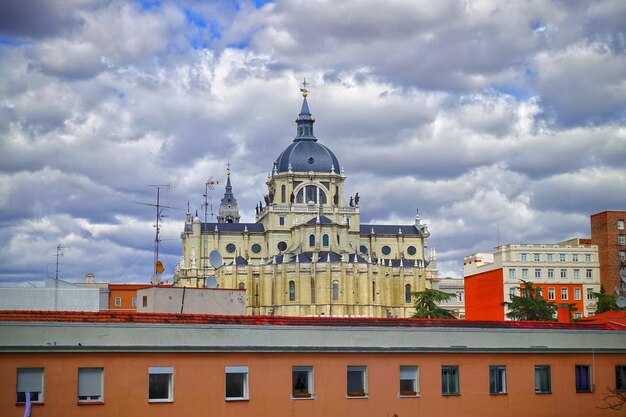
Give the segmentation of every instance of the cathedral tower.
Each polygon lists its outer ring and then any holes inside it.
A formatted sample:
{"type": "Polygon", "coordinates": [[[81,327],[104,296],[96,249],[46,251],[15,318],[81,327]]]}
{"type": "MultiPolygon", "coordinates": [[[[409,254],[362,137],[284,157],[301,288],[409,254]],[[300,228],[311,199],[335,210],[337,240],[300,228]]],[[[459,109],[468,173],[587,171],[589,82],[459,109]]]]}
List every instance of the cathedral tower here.
{"type": "Polygon", "coordinates": [[[227,181],[224,196],[221,201],[217,218],[218,223],[239,223],[240,217],[237,202],[233,194],[232,189],[230,177],[230,164],[229,162],[227,172],[227,181]]]}

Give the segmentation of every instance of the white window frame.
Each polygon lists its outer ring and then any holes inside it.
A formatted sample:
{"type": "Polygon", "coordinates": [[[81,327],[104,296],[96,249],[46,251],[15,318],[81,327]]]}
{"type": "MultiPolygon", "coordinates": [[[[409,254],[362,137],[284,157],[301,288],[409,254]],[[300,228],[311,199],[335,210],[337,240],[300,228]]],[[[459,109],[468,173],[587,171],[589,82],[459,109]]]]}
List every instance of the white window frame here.
{"type": "Polygon", "coordinates": [[[553,262],[553,255],[552,253],[548,253],[546,256],[546,261],[549,262],[553,262]]]}
{"type": "Polygon", "coordinates": [[[556,299],[555,292],[555,288],[553,287],[549,287],[548,290],[548,300],[554,300],[556,299]]]}
{"type": "Polygon", "coordinates": [[[346,398],[368,398],[368,383],[367,366],[348,366],[346,375],[347,379],[346,390],[346,398]],[[360,379],[360,383],[362,390],[356,391],[350,391],[350,380],[351,382],[350,373],[360,373],[361,377],[360,379]]]}
{"type": "Polygon", "coordinates": [[[534,271],[534,276],[536,279],[540,279],[541,277],[541,269],[537,268],[534,271]]]}
{"type": "Polygon", "coordinates": [[[121,301],[121,297],[115,297],[114,304],[115,302],[115,307],[121,307],[122,302],[121,301]]]}
{"type": "Polygon", "coordinates": [[[534,253],[533,256],[533,261],[535,262],[539,262],[541,261],[541,257],[539,253],[534,253]]]}
{"type": "Polygon", "coordinates": [[[515,269],[511,268],[509,270],[509,279],[515,279],[515,269]]]}
{"type": "Polygon", "coordinates": [[[624,230],[625,223],[623,219],[618,219],[617,222],[617,229],[620,230],[624,230]]]}
{"type": "Polygon", "coordinates": [[[523,269],[522,270],[522,279],[528,279],[528,274],[529,270],[525,268],[523,269]]]}
{"type": "Polygon", "coordinates": [[[574,269],[573,270],[573,278],[576,279],[580,279],[580,269],[576,268],[574,269]]]}
{"type": "Polygon", "coordinates": [[[559,262],[566,262],[566,254],[562,253],[560,254],[559,255],[559,262]]]}
{"type": "Polygon", "coordinates": [[[174,402],[174,367],[149,367],[148,370],[149,377],[148,386],[148,403],[155,403],[174,402]],[[150,377],[152,375],[166,375],[167,387],[167,397],[151,398],[150,389],[151,384],[150,377]]]}
{"type": "Polygon", "coordinates": [[[510,288],[509,289],[509,299],[513,299],[517,294],[517,289],[516,287],[512,287],[510,288]]]}
{"type": "Polygon", "coordinates": [[[520,261],[525,262],[527,262],[528,258],[528,254],[526,253],[521,253],[520,256],[520,261]]]}
{"type": "Polygon", "coordinates": [[[561,290],[561,300],[568,300],[569,294],[568,288],[566,287],[562,287],[561,290]]]}
{"type": "Polygon", "coordinates": [[[314,386],[314,368],[311,366],[292,366],[292,387],[291,398],[292,400],[309,399],[315,399],[314,386]],[[297,388],[297,385],[300,377],[302,373],[305,373],[306,383],[306,388],[297,388]],[[300,376],[296,377],[298,373],[300,376]]]}
{"type": "Polygon", "coordinates": [[[132,307],[136,308],[137,306],[137,297],[133,297],[132,300],[132,307]]]}
{"type": "Polygon", "coordinates": [[[245,401],[249,399],[249,392],[248,385],[249,373],[248,366],[225,366],[225,401],[245,401]],[[241,387],[242,396],[228,396],[229,375],[243,375],[241,382],[241,387]]]}
{"type": "Polygon", "coordinates": [[[549,270],[548,268],[547,274],[547,278],[554,278],[554,271],[556,271],[552,268],[550,268],[549,270]]]}
{"type": "Polygon", "coordinates": [[[16,402],[21,403],[25,403],[26,398],[25,393],[30,391],[31,402],[36,403],[40,403],[44,401],[44,368],[32,367],[34,368],[17,368],[16,373],[16,402]],[[38,394],[37,398],[33,399],[34,392],[38,394]],[[22,395],[24,399],[22,402],[22,395]]]}
{"type": "Polygon", "coordinates": [[[460,395],[460,367],[457,365],[442,365],[441,370],[441,383],[442,395],[446,396],[451,395],[460,395]],[[449,382],[454,381],[453,387],[449,382]],[[450,371],[455,371],[451,375],[450,371]]]}
{"type": "Polygon", "coordinates": [[[572,254],[572,262],[579,262],[579,255],[577,254],[572,254]]]}
{"type": "Polygon", "coordinates": [[[78,402],[103,402],[104,400],[103,392],[104,382],[104,368],[98,367],[83,367],[78,369],[77,398],[78,402]]]}
{"type": "Polygon", "coordinates": [[[618,237],[618,245],[625,245],[626,243],[626,235],[622,234],[619,234],[618,237]]]}
{"type": "Polygon", "coordinates": [[[560,278],[562,279],[566,279],[567,277],[567,269],[560,269],[560,278]]]}
{"type": "Polygon", "coordinates": [[[593,278],[593,270],[591,269],[586,269],[585,275],[586,273],[586,278],[589,279],[593,278]]]}
{"type": "Polygon", "coordinates": [[[398,396],[399,398],[406,397],[415,397],[420,395],[419,388],[419,367],[412,365],[401,365],[399,371],[399,388],[398,396]],[[403,390],[403,381],[408,381],[412,382],[413,390],[403,390]]]}
{"type": "Polygon", "coordinates": [[[592,262],[592,258],[591,254],[585,254],[584,256],[585,262],[592,262]]]}
{"type": "Polygon", "coordinates": [[[579,288],[574,288],[573,295],[573,299],[576,300],[581,300],[581,289],[579,288]]]}
{"type": "Polygon", "coordinates": [[[586,299],[589,300],[593,300],[595,298],[593,294],[593,288],[586,288],[586,299]]]}
{"type": "Polygon", "coordinates": [[[489,387],[491,395],[501,395],[507,393],[506,380],[506,365],[489,365],[489,387]]]}
{"type": "Polygon", "coordinates": [[[535,393],[551,393],[551,369],[550,365],[535,365],[535,393]],[[545,374],[547,377],[547,384],[542,384],[542,374],[545,374]]]}

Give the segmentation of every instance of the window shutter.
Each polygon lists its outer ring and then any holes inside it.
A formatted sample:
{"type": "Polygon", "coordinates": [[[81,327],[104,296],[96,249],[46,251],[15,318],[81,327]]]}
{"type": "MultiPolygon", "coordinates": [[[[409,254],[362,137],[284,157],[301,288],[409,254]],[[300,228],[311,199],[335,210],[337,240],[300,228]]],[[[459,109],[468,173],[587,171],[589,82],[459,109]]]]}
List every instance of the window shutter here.
{"type": "Polygon", "coordinates": [[[100,368],[83,368],[79,369],[78,392],[78,396],[82,397],[85,396],[102,396],[102,376],[103,370],[100,368]]]}
{"type": "Polygon", "coordinates": [[[42,392],[42,382],[43,368],[30,368],[28,369],[18,369],[17,376],[17,392],[42,392]]]}

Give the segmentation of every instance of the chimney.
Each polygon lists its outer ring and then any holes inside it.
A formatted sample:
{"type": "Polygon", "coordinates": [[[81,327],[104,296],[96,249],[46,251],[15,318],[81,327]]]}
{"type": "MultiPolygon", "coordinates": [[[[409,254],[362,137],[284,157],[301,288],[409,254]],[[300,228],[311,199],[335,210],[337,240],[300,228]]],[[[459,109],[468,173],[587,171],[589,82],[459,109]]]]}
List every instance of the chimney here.
{"type": "Polygon", "coordinates": [[[561,304],[557,304],[557,321],[560,323],[569,323],[570,319],[569,314],[569,308],[568,304],[564,303],[559,303],[561,304]]]}

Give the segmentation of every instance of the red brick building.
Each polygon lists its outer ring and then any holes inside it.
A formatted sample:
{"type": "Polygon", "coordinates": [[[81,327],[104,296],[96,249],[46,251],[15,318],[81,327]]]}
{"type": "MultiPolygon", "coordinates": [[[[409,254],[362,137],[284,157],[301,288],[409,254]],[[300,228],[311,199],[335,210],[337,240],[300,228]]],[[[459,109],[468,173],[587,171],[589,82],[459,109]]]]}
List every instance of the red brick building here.
{"type": "Polygon", "coordinates": [[[625,268],[626,256],[626,230],[625,226],[626,216],[626,211],[605,211],[591,216],[591,239],[594,245],[598,246],[598,253],[601,275],[601,283],[607,293],[624,295],[626,292],[626,285],[620,277],[620,271],[625,268]]]}

